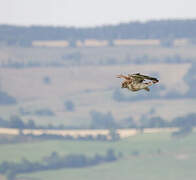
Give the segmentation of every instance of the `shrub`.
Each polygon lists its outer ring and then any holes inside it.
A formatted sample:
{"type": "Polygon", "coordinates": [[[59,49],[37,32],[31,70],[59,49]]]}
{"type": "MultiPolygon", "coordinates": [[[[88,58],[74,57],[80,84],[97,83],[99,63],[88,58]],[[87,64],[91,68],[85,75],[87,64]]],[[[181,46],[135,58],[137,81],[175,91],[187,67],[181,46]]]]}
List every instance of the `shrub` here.
{"type": "Polygon", "coordinates": [[[35,113],[36,115],[41,116],[54,116],[55,115],[53,111],[49,109],[45,108],[45,109],[36,110],[35,113]]]}
{"type": "Polygon", "coordinates": [[[50,84],[51,82],[51,78],[47,76],[46,75],[43,79],[43,82],[46,84],[50,84]]]}
{"type": "Polygon", "coordinates": [[[16,102],[17,102],[15,98],[9,95],[5,92],[0,91],[0,105],[9,105],[16,104],[16,102]]]}
{"type": "Polygon", "coordinates": [[[64,105],[67,111],[72,112],[75,110],[75,106],[73,102],[69,100],[67,101],[65,101],[64,105]]]}
{"type": "Polygon", "coordinates": [[[117,125],[116,124],[114,120],[113,116],[111,112],[105,113],[98,112],[93,110],[93,111],[90,112],[91,120],[92,118],[91,127],[94,128],[101,128],[108,129],[113,128],[117,125]]]}

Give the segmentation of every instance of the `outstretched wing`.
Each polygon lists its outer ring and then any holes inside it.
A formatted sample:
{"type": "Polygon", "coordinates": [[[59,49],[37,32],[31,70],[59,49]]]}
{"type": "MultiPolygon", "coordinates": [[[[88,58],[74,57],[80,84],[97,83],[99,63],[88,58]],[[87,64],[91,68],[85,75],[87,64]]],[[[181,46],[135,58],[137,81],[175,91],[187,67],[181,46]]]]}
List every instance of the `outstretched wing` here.
{"type": "Polygon", "coordinates": [[[135,73],[137,74],[133,74],[129,75],[131,74],[127,75],[135,80],[133,81],[139,82],[140,83],[144,81],[145,79],[150,80],[157,82],[159,81],[159,80],[153,77],[148,76],[144,75],[139,74],[141,73],[135,73]]]}
{"type": "Polygon", "coordinates": [[[138,73],[136,74],[128,74],[128,75],[134,82],[139,83],[143,82],[145,79],[145,78],[138,73]]]}
{"type": "Polygon", "coordinates": [[[128,76],[125,76],[121,74],[116,76],[118,78],[124,78],[126,80],[130,80],[132,79],[128,76]]]}

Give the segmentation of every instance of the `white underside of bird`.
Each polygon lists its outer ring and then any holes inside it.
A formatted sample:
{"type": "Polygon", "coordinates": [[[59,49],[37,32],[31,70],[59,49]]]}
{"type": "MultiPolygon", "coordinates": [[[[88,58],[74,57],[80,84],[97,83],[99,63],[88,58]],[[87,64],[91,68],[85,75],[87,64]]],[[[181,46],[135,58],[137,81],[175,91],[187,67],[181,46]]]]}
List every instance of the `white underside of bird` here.
{"type": "Polygon", "coordinates": [[[127,89],[129,89],[131,91],[138,91],[143,89],[147,91],[151,91],[149,90],[151,89],[147,88],[153,84],[153,82],[145,83],[147,84],[141,83],[133,83],[135,82],[128,84],[127,87],[128,85],[127,89]]]}

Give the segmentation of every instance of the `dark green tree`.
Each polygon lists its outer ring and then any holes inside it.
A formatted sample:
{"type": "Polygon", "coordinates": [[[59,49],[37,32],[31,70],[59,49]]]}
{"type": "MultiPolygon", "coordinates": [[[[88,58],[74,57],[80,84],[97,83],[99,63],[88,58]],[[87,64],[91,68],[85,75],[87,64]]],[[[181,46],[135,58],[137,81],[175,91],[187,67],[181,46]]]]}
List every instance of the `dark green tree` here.
{"type": "Polygon", "coordinates": [[[70,100],[67,101],[66,100],[64,104],[66,109],[66,110],[71,112],[75,111],[75,107],[74,103],[70,100]]]}
{"type": "Polygon", "coordinates": [[[105,113],[98,112],[93,110],[93,111],[90,112],[91,120],[91,127],[94,128],[101,128],[108,129],[116,127],[116,125],[115,121],[111,112],[105,113]]]}
{"type": "Polygon", "coordinates": [[[21,118],[20,118],[17,116],[11,116],[10,120],[9,124],[10,122],[10,127],[13,128],[17,128],[21,129],[25,128],[25,125],[21,118]]]}
{"type": "Polygon", "coordinates": [[[108,161],[115,161],[117,158],[116,157],[113,149],[108,149],[106,155],[105,160],[108,161]]]}

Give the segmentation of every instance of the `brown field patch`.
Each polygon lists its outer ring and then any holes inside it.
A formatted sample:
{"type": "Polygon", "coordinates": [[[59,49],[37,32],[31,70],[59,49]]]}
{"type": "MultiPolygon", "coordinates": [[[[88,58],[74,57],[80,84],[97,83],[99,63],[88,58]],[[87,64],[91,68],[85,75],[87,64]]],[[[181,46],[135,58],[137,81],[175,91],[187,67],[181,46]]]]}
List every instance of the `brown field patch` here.
{"type": "Polygon", "coordinates": [[[174,42],[174,46],[186,46],[190,43],[188,39],[187,38],[184,38],[180,39],[175,39],[174,42]]]}
{"type": "Polygon", "coordinates": [[[61,40],[57,41],[34,41],[32,42],[32,46],[37,47],[68,47],[69,46],[69,42],[68,41],[64,41],[61,40]]]}
{"type": "Polygon", "coordinates": [[[129,45],[134,46],[142,45],[145,46],[159,46],[160,44],[160,40],[156,39],[145,39],[147,40],[143,39],[139,40],[140,39],[117,39],[119,40],[114,40],[114,45],[119,46],[129,45]]]}
{"type": "Polygon", "coordinates": [[[90,118],[89,111],[94,110],[101,112],[112,112],[113,116],[118,120],[132,116],[136,120],[141,117],[141,113],[148,113],[153,107],[156,111],[156,116],[159,116],[165,119],[171,119],[194,111],[196,104],[194,100],[176,99],[178,100],[153,100],[133,102],[122,102],[119,107],[119,102],[115,102],[112,98],[112,94],[115,89],[119,89],[128,96],[134,96],[134,93],[120,89],[120,84],[121,80],[115,78],[116,74],[122,73],[124,74],[138,72],[142,72],[145,74],[158,73],[160,77],[160,83],[150,88],[155,88],[161,85],[165,85],[165,89],[161,90],[162,95],[170,91],[176,91],[181,94],[186,93],[189,87],[188,86],[183,79],[184,76],[190,67],[190,64],[157,64],[153,65],[138,65],[104,66],[69,67],[55,68],[32,68],[18,69],[4,68],[0,70],[1,84],[1,89],[11,95],[17,98],[19,104],[15,108],[11,106],[3,107],[0,110],[3,118],[8,118],[12,115],[19,115],[19,108],[21,107],[28,111],[33,112],[38,109],[47,108],[51,109],[56,115],[52,117],[24,116],[21,118],[26,121],[30,119],[35,119],[36,123],[44,125],[49,123],[54,124],[58,124],[75,125],[84,124],[88,126],[90,122],[90,118]],[[76,106],[76,110],[73,112],[68,112],[65,110],[64,103],[65,100],[72,100],[76,106]],[[43,81],[44,77],[50,77],[51,83],[46,85],[43,81]]]}
{"type": "Polygon", "coordinates": [[[79,41],[75,42],[77,43],[75,44],[79,47],[99,47],[108,46],[108,41],[106,40],[100,40],[92,39],[88,39],[83,42],[79,41]]]}
{"type": "Polygon", "coordinates": [[[18,98],[34,98],[43,97],[51,98],[55,96],[59,97],[63,96],[67,94],[77,94],[82,91],[89,90],[101,90],[115,88],[119,87],[120,79],[115,78],[116,74],[122,73],[125,74],[130,73],[141,72],[145,74],[158,73],[160,74],[160,83],[166,85],[166,91],[174,89],[182,93],[186,92],[188,89],[188,87],[183,80],[183,78],[190,66],[190,64],[157,64],[153,65],[134,65],[126,66],[128,65],[116,66],[93,66],[65,68],[38,68],[16,69],[7,69],[5,68],[0,71],[2,89],[14,96],[18,98]],[[47,76],[51,78],[51,84],[47,85],[43,83],[43,78],[47,76]]]}

